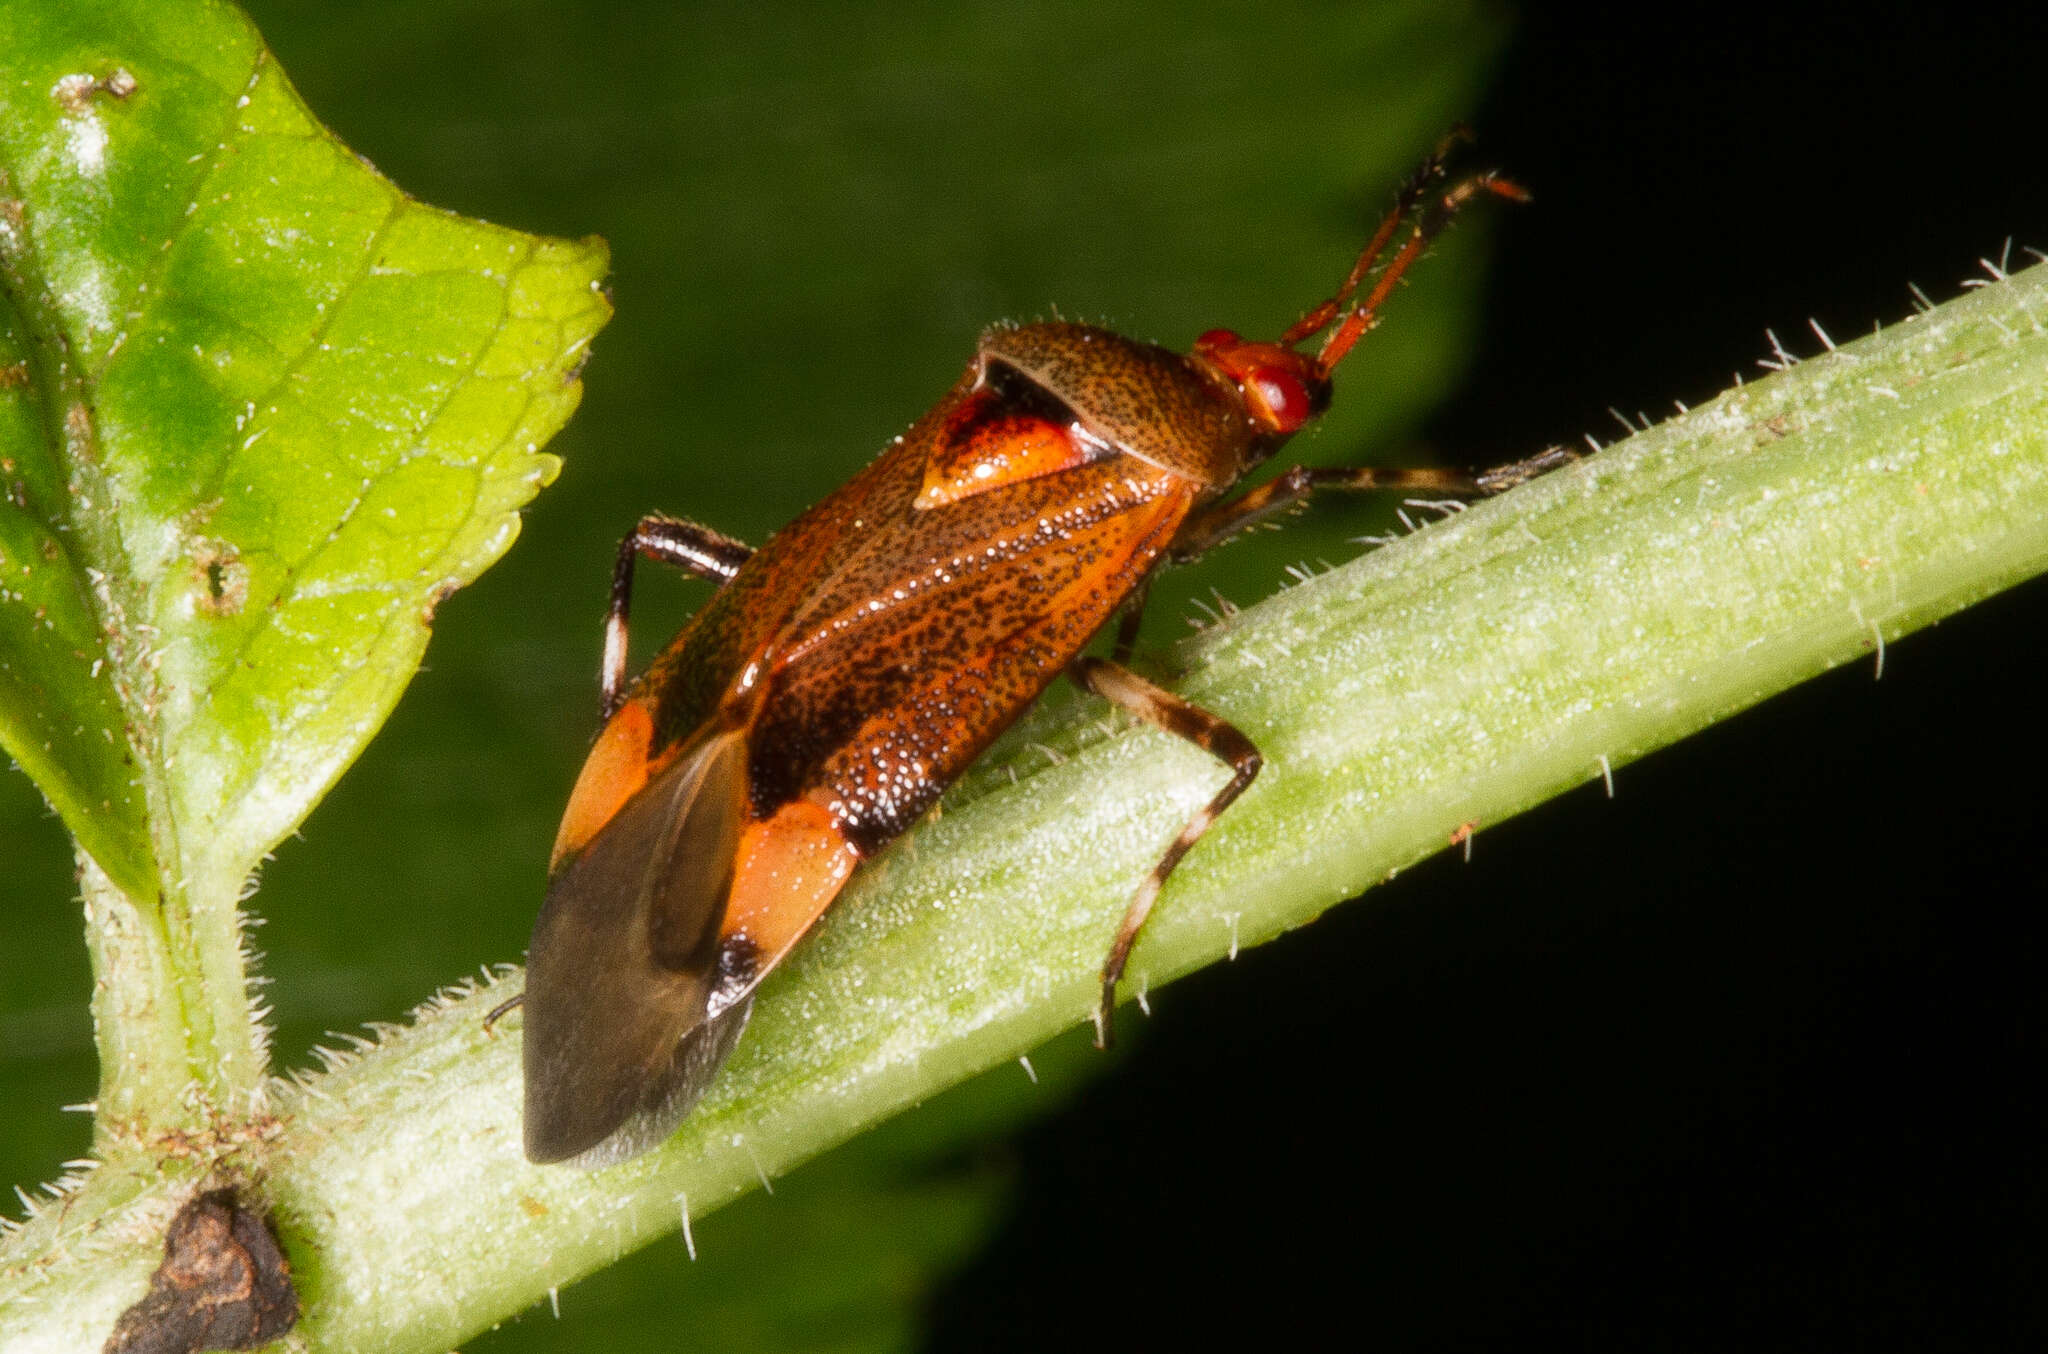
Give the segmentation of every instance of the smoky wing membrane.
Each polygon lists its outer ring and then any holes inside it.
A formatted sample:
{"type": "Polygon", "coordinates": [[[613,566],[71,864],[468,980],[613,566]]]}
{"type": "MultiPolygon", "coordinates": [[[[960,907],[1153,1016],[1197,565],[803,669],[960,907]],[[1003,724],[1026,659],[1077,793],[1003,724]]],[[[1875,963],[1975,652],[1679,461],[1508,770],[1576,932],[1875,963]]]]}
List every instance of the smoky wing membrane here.
{"type": "Polygon", "coordinates": [[[525,1145],[529,1159],[598,1165],[630,1156],[667,1136],[702,1092],[745,1024],[747,1001],[715,1010],[717,938],[729,897],[740,831],[744,825],[746,741],[738,730],[712,734],[647,785],[553,878],[531,942],[524,1009],[525,1145]]]}

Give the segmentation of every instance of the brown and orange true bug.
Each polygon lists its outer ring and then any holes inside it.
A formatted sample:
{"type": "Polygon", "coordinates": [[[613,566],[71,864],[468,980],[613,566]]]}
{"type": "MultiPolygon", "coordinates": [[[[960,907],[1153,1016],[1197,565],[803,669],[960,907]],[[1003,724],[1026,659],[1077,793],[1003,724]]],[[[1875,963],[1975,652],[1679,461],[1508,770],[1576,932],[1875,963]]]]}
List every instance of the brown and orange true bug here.
{"type": "Polygon", "coordinates": [[[614,572],[601,678],[604,725],[577,782],[554,845],[548,894],[532,933],[524,1001],[525,1151],[534,1162],[612,1163],[655,1146],[679,1124],[736,1044],[758,984],[832,903],[857,865],[904,832],[1057,675],[1215,754],[1233,776],[1177,835],[1131,900],[1103,964],[1097,1042],[1106,1042],[1117,983],[1152,904],[1175,865],[1258,773],[1261,754],[1243,732],[1125,668],[1153,569],[1191,557],[1323,488],[1494,493],[1549,468],[1562,452],[1475,476],[1437,469],[1294,469],[1232,500],[1223,496],[1329,405],[1332,370],[1375,323],[1389,291],[1463,203],[1482,193],[1520,200],[1523,190],[1488,172],[1445,186],[1442,149],[1413,175],[1337,290],[1272,343],[1211,329],[1184,355],[1087,325],[1047,323],[990,329],[956,386],[874,463],[756,550],[697,524],[649,515],[621,543],[614,572]],[[716,582],[718,591],[639,678],[625,681],[627,620],[635,562],[644,555],[716,582]],[[1110,659],[1080,655],[1085,644],[1121,612],[1110,659]],[[1294,346],[1328,331],[1313,357],[1294,346]]]}

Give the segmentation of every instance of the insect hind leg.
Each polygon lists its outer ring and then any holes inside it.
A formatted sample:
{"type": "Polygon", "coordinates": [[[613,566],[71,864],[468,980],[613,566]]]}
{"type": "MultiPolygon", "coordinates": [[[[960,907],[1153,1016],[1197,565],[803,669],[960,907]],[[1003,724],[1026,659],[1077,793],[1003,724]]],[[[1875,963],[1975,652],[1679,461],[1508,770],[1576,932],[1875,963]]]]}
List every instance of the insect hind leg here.
{"type": "Polygon", "coordinates": [[[516,994],[495,1006],[484,1016],[482,1024],[485,1033],[489,1034],[499,1020],[524,1004],[525,993],[516,994]]]}
{"type": "Polygon", "coordinates": [[[660,561],[722,586],[731,579],[753,554],[752,547],[703,525],[658,514],[645,515],[620,542],[613,572],[601,670],[601,714],[606,720],[615,713],[623,697],[627,656],[628,619],[636,562],[641,557],[660,561]]]}
{"type": "Polygon", "coordinates": [[[1137,939],[1168,876],[1225,809],[1251,784],[1262,766],[1262,757],[1250,738],[1224,719],[1176,696],[1115,662],[1083,656],[1068,666],[1072,681],[1158,728],[1196,744],[1230,766],[1233,776],[1186,824],[1133,895],[1101,970],[1101,994],[1096,1017],[1096,1044],[1100,1049],[1110,1046],[1116,990],[1137,939]]]}

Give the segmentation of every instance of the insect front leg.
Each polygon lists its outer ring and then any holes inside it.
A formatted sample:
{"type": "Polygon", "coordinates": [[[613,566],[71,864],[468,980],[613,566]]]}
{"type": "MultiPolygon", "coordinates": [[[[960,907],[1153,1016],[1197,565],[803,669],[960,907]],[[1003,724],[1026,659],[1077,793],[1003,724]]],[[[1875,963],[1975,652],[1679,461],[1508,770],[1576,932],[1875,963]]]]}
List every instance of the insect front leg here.
{"type": "Polygon", "coordinates": [[[1578,458],[1569,449],[1552,447],[1519,462],[1478,473],[1431,467],[1399,468],[1346,467],[1316,468],[1297,466],[1232,500],[1212,506],[1187,520],[1168,551],[1173,562],[1187,562],[1250,526],[1303,503],[1319,489],[1355,492],[1383,490],[1431,491],[1459,495],[1490,495],[1500,493],[1578,458]]]}
{"type": "Polygon", "coordinates": [[[754,553],[750,546],[702,525],[658,514],[645,515],[620,542],[612,580],[601,671],[601,714],[608,721],[621,702],[626,677],[628,619],[635,566],[640,556],[660,561],[717,584],[728,582],[754,553]]]}
{"type": "Polygon", "coordinates": [[[1075,683],[1158,728],[1196,744],[1230,766],[1232,778],[1190,819],[1134,894],[1101,970],[1101,996],[1096,1018],[1098,1048],[1109,1047],[1116,990],[1133,947],[1166,879],[1185,855],[1227,807],[1251,784],[1263,764],[1260,752],[1246,735],[1223,719],[1176,696],[1117,663],[1084,656],[1073,661],[1067,672],[1075,683]]]}

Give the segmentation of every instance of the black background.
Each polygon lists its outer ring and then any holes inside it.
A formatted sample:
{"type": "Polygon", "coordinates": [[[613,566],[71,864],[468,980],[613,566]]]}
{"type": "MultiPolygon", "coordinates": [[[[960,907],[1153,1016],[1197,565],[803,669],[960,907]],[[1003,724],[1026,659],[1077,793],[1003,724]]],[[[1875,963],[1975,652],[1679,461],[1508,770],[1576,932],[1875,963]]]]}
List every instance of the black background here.
{"type": "MultiPolygon", "coordinates": [[[[1390,1349],[1513,1347],[1539,1335],[1584,1348],[2040,1348],[2043,1340],[2042,923],[2041,664],[2048,591],[2039,580],[1891,648],[1879,681],[1868,662],[1838,671],[1618,775],[1612,802],[1595,785],[1478,837],[1470,865],[1447,854],[1298,934],[1163,993],[1140,1052],[1014,1146],[1019,1203],[1003,1235],[935,1303],[934,1348],[1029,1347],[1084,1332],[1143,1345],[1338,1338],[1390,1349]],[[1334,1029],[1349,1065],[1328,1066],[1334,1029]]],[[[1529,182],[1538,200],[1500,227],[1479,361],[1429,434],[1451,461],[1498,461],[1536,442],[1619,434],[1607,407],[1657,412],[1706,397],[1767,353],[1766,326],[1798,353],[1818,350],[1809,317],[1839,339],[1909,314],[1909,280],[1942,299],[2006,245],[2048,248],[2048,204],[2038,99],[2045,47],[2037,15],[1959,7],[1669,6],[1641,27],[1531,6],[1481,116],[1481,157],[1529,182]]]]}

